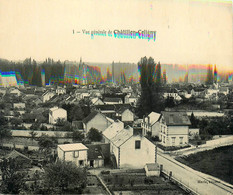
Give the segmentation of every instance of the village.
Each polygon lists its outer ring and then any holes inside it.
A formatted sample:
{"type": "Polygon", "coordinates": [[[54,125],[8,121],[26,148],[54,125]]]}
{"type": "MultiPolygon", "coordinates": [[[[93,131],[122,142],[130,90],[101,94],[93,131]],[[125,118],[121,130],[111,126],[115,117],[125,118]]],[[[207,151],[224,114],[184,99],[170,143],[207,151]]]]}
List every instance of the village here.
{"type": "MultiPolygon", "coordinates": [[[[1,99],[1,129],[10,129],[10,133],[6,131],[1,132],[1,140],[0,161],[2,165],[0,175],[0,180],[3,192],[7,192],[7,186],[3,185],[6,176],[12,181],[7,185],[17,185],[11,193],[29,192],[39,194],[49,192],[51,186],[46,188],[43,183],[47,181],[46,169],[57,167],[53,163],[72,162],[77,167],[86,171],[85,183],[77,184],[78,188],[72,193],[107,194],[121,194],[128,191],[142,191],[146,194],[153,192],[159,194],[197,194],[206,189],[199,174],[189,172],[191,178],[198,178],[192,185],[175,176],[177,168],[165,163],[169,162],[178,164],[177,158],[222,146],[232,145],[232,106],[233,100],[231,84],[225,83],[208,86],[203,84],[191,84],[180,83],[176,84],[166,84],[163,90],[163,95],[165,110],[159,113],[152,112],[139,118],[136,109],[141,93],[139,84],[128,85],[111,84],[97,85],[54,85],[43,87],[28,86],[22,87],[9,87],[0,89],[1,99]],[[21,172],[21,180],[14,175],[6,175],[6,171],[21,172]],[[226,128],[221,125],[230,120],[226,128]],[[213,118],[215,122],[215,128],[213,129],[213,118]],[[199,124],[207,122],[204,127],[199,124]],[[16,163],[18,166],[9,166],[16,163]],[[202,184],[200,188],[196,183],[202,184]]],[[[225,190],[230,192],[232,185],[228,184],[225,190]]],[[[69,177],[68,172],[61,177],[69,177]]],[[[212,181],[213,189],[217,183],[212,181]]],[[[68,184],[61,188],[68,189],[68,184]]],[[[218,185],[224,185],[219,180],[218,185]]],[[[54,186],[53,190],[60,190],[54,186]]]]}

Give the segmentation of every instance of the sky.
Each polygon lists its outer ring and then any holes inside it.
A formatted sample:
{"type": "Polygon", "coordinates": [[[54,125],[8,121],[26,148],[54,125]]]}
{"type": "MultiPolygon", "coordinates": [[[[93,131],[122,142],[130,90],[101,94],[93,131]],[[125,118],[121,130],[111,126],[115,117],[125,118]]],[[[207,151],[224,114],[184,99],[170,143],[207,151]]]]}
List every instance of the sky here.
{"type": "Polygon", "coordinates": [[[221,1],[217,0],[213,1],[209,0],[200,1],[196,0],[87,0],[6,0],[0,0],[0,58],[12,60],[22,60],[28,57],[41,61],[49,57],[55,59],[77,61],[82,57],[82,61],[93,62],[130,62],[137,63],[141,57],[150,56],[154,58],[156,62],[175,64],[215,64],[223,69],[233,70],[233,29],[232,4],[230,0],[221,1]],[[91,31],[96,30],[114,31],[115,30],[130,30],[134,31],[143,30],[156,31],[156,40],[128,39],[122,39],[106,36],[95,36],[92,40],[91,35],[83,34],[83,30],[91,31]],[[73,30],[81,32],[73,34],[73,30]]]}

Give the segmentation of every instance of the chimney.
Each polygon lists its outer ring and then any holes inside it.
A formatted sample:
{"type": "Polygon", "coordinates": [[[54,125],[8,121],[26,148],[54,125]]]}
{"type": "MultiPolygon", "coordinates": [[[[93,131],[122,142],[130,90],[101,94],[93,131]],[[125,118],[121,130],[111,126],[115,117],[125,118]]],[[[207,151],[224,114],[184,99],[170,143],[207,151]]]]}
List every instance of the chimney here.
{"type": "Polygon", "coordinates": [[[143,123],[145,123],[145,115],[143,115],[143,123]]]}

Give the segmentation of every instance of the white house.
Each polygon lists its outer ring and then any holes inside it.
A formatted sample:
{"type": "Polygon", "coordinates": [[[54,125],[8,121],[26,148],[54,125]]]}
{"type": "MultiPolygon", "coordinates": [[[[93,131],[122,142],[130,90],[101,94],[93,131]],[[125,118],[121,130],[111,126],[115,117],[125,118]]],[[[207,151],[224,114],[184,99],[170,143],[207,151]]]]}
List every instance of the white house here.
{"type": "Polygon", "coordinates": [[[58,119],[66,121],[67,119],[67,111],[65,109],[56,107],[54,107],[50,109],[49,112],[49,123],[52,124],[56,124],[58,120],[58,119]]]}
{"type": "Polygon", "coordinates": [[[129,94],[125,96],[125,103],[129,103],[134,106],[136,106],[136,104],[138,100],[138,96],[134,94],[129,94]]]}
{"type": "Polygon", "coordinates": [[[134,113],[131,111],[132,110],[126,107],[123,107],[118,110],[117,111],[117,115],[115,116],[119,116],[121,117],[121,121],[126,122],[133,122],[134,120],[134,113]]]}
{"type": "Polygon", "coordinates": [[[60,95],[65,94],[66,94],[66,89],[61,87],[57,87],[56,92],[56,94],[60,95]]]}
{"type": "Polygon", "coordinates": [[[83,122],[83,127],[85,132],[88,133],[88,131],[92,128],[94,128],[102,132],[103,131],[110,125],[113,123],[105,116],[101,113],[97,111],[95,111],[91,113],[85,118],[84,118],[82,122],[83,122]]]}
{"type": "Polygon", "coordinates": [[[183,100],[182,99],[179,94],[175,92],[169,93],[166,92],[166,94],[165,92],[163,96],[165,97],[163,98],[172,97],[175,99],[173,100],[179,101],[183,100]]]}
{"type": "Polygon", "coordinates": [[[43,103],[49,101],[55,94],[55,93],[48,91],[43,94],[42,95],[42,99],[43,103]]]}
{"type": "Polygon", "coordinates": [[[162,141],[161,144],[165,146],[181,146],[188,145],[189,141],[189,127],[191,124],[189,119],[186,113],[184,112],[164,112],[166,111],[162,112],[159,120],[160,124],[160,133],[159,137],[161,140],[162,141]]]}
{"type": "Polygon", "coordinates": [[[74,163],[79,167],[83,167],[87,165],[87,152],[88,148],[84,145],[81,143],[76,143],[74,144],[67,144],[59,145],[57,146],[58,158],[63,161],[69,161],[74,163]]]}
{"type": "Polygon", "coordinates": [[[151,112],[148,116],[143,118],[143,120],[141,124],[141,126],[143,130],[143,135],[147,135],[148,133],[149,132],[150,132],[152,136],[159,136],[160,127],[159,120],[158,122],[160,115],[160,114],[155,112],[151,112]]]}
{"type": "Polygon", "coordinates": [[[125,129],[121,130],[118,134],[111,139],[110,144],[110,152],[115,156],[118,169],[119,168],[144,168],[145,164],[150,163],[154,163],[155,161],[155,154],[156,156],[155,149],[155,145],[146,138],[140,135],[133,135],[133,131],[130,127],[129,129],[125,129]]]}
{"type": "Polygon", "coordinates": [[[14,110],[15,109],[25,109],[25,103],[13,103],[14,110]]]}

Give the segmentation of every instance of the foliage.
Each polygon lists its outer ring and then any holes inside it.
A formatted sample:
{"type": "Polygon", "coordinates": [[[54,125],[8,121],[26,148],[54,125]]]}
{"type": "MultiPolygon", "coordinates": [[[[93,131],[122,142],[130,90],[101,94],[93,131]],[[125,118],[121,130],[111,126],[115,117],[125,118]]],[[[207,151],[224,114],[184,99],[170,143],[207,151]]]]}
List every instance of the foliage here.
{"type": "Polygon", "coordinates": [[[82,190],[85,186],[86,182],[86,178],[87,174],[85,169],[78,168],[76,165],[70,162],[61,161],[57,161],[57,162],[52,164],[45,168],[45,182],[46,188],[50,191],[54,191],[58,194],[66,192],[66,193],[71,192],[82,192],[82,190]]]}
{"type": "Polygon", "coordinates": [[[23,120],[22,122],[22,119],[18,118],[12,118],[10,121],[12,125],[14,125],[17,129],[18,126],[22,124],[23,120]]]}
{"type": "Polygon", "coordinates": [[[83,141],[84,137],[84,134],[82,132],[78,131],[73,131],[72,134],[72,138],[74,142],[79,141],[83,141]]]}
{"type": "Polygon", "coordinates": [[[22,163],[20,163],[17,159],[13,159],[9,158],[11,159],[4,159],[0,164],[1,169],[2,173],[2,191],[3,193],[12,194],[18,194],[20,191],[24,186],[25,182],[24,178],[26,173],[18,171],[22,168],[22,163]]]}
{"type": "Polygon", "coordinates": [[[48,151],[52,148],[55,147],[56,141],[55,142],[54,138],[47,136],[49,135],[42,134],[38,139],[38,143],[39,147],[43,150],[48,151]]]}
{"type": "Polygon", "coordinates": [[[87,138],[91,141],[96,141],[97,142],[102,140],[102,133],[97,130],[98,129],[92,128],[91,128],[88,133],[87,136],[87,138]]]}
{"type": "Polygon", "coordinates": [[[151,112],[154,111],[160,113],[163,109],[164,111],[164,104],[162,96],[162,92],[161,71],[161,66],[159,62],[156,66],[153,58],[149,57],[151,58],[144,57],[143,59],[142,57],[138,65],[141,75],[140,81],[141,87],[141,95],[139,99],[136,112],[137,112],[137,115],[142,119],[143,115],[147,115],[151,112]]]}
{"type": "Polygon", "coordinates": [[[5,128],[1,128],[0,131],[0,140],[2,144],[3,142],[3,140],[6,139],[10,139],[12,136],[12,132],[8,129],[4,127],[5,128]]]}
{"type": "Polygon", "coordinates": [[[41,123],[37,122],[35,122],[35,124],[34,122],[30,128],[32,130],[40,130],[41,123]]]}
{"type": "Polygon", "coordinates": [[[165,100],[165,107],[168,108],[173,108],[175,105],[175,101],[173,97],[167,96],[167,98],[165,100]]]}

